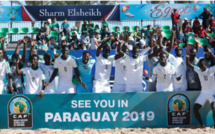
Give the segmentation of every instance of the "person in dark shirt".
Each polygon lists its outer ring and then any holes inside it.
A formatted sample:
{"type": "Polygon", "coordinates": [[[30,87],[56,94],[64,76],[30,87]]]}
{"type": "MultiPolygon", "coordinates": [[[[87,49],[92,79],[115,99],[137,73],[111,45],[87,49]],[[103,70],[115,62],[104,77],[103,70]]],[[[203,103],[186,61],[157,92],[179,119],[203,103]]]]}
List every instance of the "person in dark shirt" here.
{"type": "Polygon", "coordinates": [[[203,21],[202,24],[204,27],[204,29],[208,28],[209,22],[209,18],[211,14],[205,6],[204,11],[203,13],[199,15],[199,19],[200,17],[203,21]]]}

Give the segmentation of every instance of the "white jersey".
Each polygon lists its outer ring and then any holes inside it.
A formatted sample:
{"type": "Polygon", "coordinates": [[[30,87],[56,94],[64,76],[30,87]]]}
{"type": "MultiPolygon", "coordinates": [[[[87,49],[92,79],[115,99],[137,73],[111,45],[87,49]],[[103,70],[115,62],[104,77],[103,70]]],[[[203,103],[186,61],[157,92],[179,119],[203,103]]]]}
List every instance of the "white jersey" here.
{"type": "Polygon", "coordinates": [[[77,68],[77,65],[75,60],[70,56],[67,56],[69,57],[65,60],[62,59],[60,55],[55,61],[54,66],[54,68],[58,69],[59,75],[59,83],[72,84],[73,72],[74,68],[77,68]]]}
{"type": "Polygon", "coordinates": [[[206,71],[202,72],[198,66],[194,66],[194,71],[198,74],[200,81],[200,82],[202,86],[201,93],[207,94],[211,94],[215,93],[215,87],[214,78],[215,66],[209,68],[208,67],[206,71]]]}
{"type": "Polygon", "coordinates": [[[9,64],[6,60],[2,59],[4,60],[0,62],[0,94],[3,94],[4,92],[3,88],[4,90],[4,79],[6,75],[6,74],[10,74],[11,73],[9,64]]]}
{"type": "Polygon", "coordinates": [[[169,62],[171,62],[175,68],[176,72],[176,76],[181,76],[182,74],[181,80],[177,81],[176,79],[173,80],[174,84],[174,87],[175,91],[185,91],[187,90],[187,86],[186,71],[186,64],[184,64],[184,62],[183,57],[175,57],[171,54],[169,54],[168,58],[169,62]],[[177,90],[178,89],[180,90],[177,90]]]}
{"type": "Polygon", "coordinates": [[[109,83],[109,79],[110,79],[112,64],[113,66],[114,55],[108,57],[107,59],[105,58],[100,54],[97,58],[96,56],[96,64],[95,68],[96,66],[95,70],[96,68],[95,75],[95,79],[96,81],[107,82],[109,83]]]}
{"type": "Polygon", "coordinates": [[[143,62],[147,60],[148,60],[148,55],[141,55],[139,56],[135,59],[131,57],[128,55],[126,55],[125,58],[125,64],[127,68],[128,71],[126,71],[126,75],[125,75],[127,80],[126,84],[130,84],[133,85],[138,84],[142,84],[143,70],[143,64],[144,64],[143,62]]]}
{"type": "Polygon", "coordinates": [[[23,68],[22,71],[25,76],[26,74],[26,81],[25,94],[38,94],[41,90],[42,92],[42,81],[46,79],[44,73],[43,75],[43,71],[39,68],[36,70],[35,70],[30,67],[25,67],[27,68],[23,68]]]}
{"type": "Polygon", "coordinates": [[[161,63],[157,63],[153,68],[152,75],[152,77],[156,77],[157,79],[156,90],[157,92],[168,91],[173,91],[173,79],[176,79],[176,72],[174,66],[169,62],[166,63],[168,64],[164,67],[159,64],[161,63]]]}
{"type": "MultiPolygon", "coordinates": [[[[45,63],[38,63],[39,69],[40,67],[42,71],[43,71],[46,78],[46,83],[48,83],[54,70],[54,69],[53,65],[45,65],[45,63]]],[[[45,89],[45,92],[50,93],[55,93],[56,91],[55,78],[51,83],[49,87],[49,89],[45,89]]]]}
{"type": "Polygon", "coordinates": [[[97,50],[98,46],[95,44],[95,40],[96,41],[98,40],[94,37],[92,38],[91,39],[91,48],[89,49],[93,50],[97,50]]]}
{"type": "Polygon", "coordinates": [[[123,58],[120,58],[116,60],[115,61],[115,78],[114,83],[121,84],[126,84],[126,77],[125,76],[127,69],[125,61],[125,57],[121,57],[123,58]]]}

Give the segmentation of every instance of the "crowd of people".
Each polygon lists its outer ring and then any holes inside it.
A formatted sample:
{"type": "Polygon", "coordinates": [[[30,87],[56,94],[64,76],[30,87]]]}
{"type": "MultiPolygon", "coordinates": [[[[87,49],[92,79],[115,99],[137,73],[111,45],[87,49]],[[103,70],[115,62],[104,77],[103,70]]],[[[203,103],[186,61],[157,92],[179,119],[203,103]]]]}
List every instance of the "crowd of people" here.
{"type": "MultiPolygon", "coordinates": [[[[213,34],[215,27],[214,18],[206,8],[202,15],[204,20],[206,15],[212,19],[203,21],[203,27],[198,21],[198,17],[195,20],[192,28],[187,19],[181,27],[178,25],[180,16],[175,9],[171,16],[173,21],[170,37],[167,38],[164,32],[159,25],[152,27],[150,25],[145,29],[141,30],[136,26],[133,33],[129,33],[129,28],[125,27],[122,33],[119,32],[119,27],[115,27],[115,32],[109,32],[108,22],[104,19],[100,30],[97,24],[95,27],[91,20],[84,22],[81,28],[81,38],[76,30],[71,32],[70,26],[65,18],[60,31],[59,26],[54,17],[52,24],[49,19],[40,30],[35,39],[31,39],[26,36],[18,41],[11,62],[8,57],[4,45],[1,45],[0,56],[0,94],[4,94],[6,86],[6,90],[8,94],[39,94],[42,98],[45,93],[99,93],[122,92],[143,92],[143,88],[142,80],[145,79],[148,83],[147,91],[168,92],[194,91],[201,90],[201,94],[197,99],[194,108],[195,115],[203,127],[200,115],[198,111],[208,99],[211,105],[214,110],[214,89],[215,57],[211,51],[211,46],[213,46],[213,40],[204,29],[210,29],[213,34]],[[68,54],[71,49],[87,49],[96,50],[96,59],[92,58],[89,51],[84,51],[81,58],[76,58],[68,54]],[[196,58],[200,44],[198,38],[206,38],[207,36],[210,44],[204,46],[204,53],[205,57],[200,59],[196,58]],[[42,50],[46,51],[50,49],[61,49],[61,54],[55,55],[53,60],[50,53],[45,53],[43,59],[45,60],[40,60],[38,56],[37,50],[42,50]],[[185,35],[190,32],[195,32],[195,44],[190,45],[185,35]],[[115,66],[115,76],[113,88],[111,90],[109,81],[111,73],[112,66],[115,66]],[[149,71],[149,76],[143,76],[144,61],[148,61],[149,71]],[[186,56],[182,56],[183,49],[178,44],[180,41],[185,42],[186,56]],[[31,44],[29,57],[27,57],[27,43],[31,44]],[[19,56],[19,49],[23,43],[23,55],[19,56]],[[110,49],[114,49],[118,52],[114,55],[110,55],[110,49]],[[58,46],[53,46],[53,37],[56,41],[57,36],[58,46]],[[95,65],[95,77],[92,77],[92,69],[95,65]],[[172,48],[175,48],[176,57],[171,52],[172,48]],[[53,31],[57,32],[56,37],[50,35],[53,31]],[[58,83],[56,87],[56,77],[59,73],[58,83]],[[7,83],[5,86],[4,79],[7,75],[7,83]],[[26,78],[26,83],[24,83],[23,74],[26,78]],[[78,81],[74,86],[75,80],[78,81]],[[131,55],[128,53],[131,49],[131,55]]],[[[1,36],[0,43],[5,45],[5,39],[1,36]]]]}

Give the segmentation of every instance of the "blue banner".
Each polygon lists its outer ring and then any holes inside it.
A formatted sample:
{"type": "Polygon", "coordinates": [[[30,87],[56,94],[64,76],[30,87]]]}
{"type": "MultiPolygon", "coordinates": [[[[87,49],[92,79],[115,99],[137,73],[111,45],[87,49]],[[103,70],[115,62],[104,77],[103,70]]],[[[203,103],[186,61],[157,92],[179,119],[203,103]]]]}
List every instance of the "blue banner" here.
{"type": "Polygon", "coordinates": [[[69,6],[24,6],[22,7],[23,21],[47,21],[47,19],[55,17],[58,19],[56,20],[62,20],[65,18],[66,18],[71,21],[80,20],[80,21],[92,19],[90,20],[102,20],[105,18],[107,18],[107,20],[120,20],[119,11],[119,5],[71,5],[69,6]]]}
{"type": "Polygon", "coordinates": [[[22,21],[22,13],[21,6],[1,6],[0,9],[0,22],[4,22],[15,21],[22,21]]]}
{"type": "MultiPolygon", "coordinates": [[[[184,92],[178,93],[174,92],[170,93],[161,92],[139,93],[113,93],[93,94],[95,93],[87,94],[45,94],[41,100],[38,95],[1,95],[0,108],[1,113],[0,116],[1,121],[0,124],[0,129],[14,128],[35,129],[41,128],[62,129],[76,129],[93,128],[97,129],[112,128],[140,128],[148,127],[152,128],[163,127],[174,127],[195,125],[199,125],[193,113],[193,109],[194,103],[200,92],[184,92]]],[[[212,126],[213,124],[212,112],[209,104],[207,103],[200,111],[204,123],[208,126],[212,126]]]]}
{"type": "Polygon", "coordinates": [[[145,4],[141,5],[137,4],[139,5],[120,5],[120,20],[170,20],[171,18],[171,14],[173,11],[173,9],[177,9],[179,14],[181,13],[182,14],[180,18],[181,19],[187,18],[190,19],[195,19],[195,17],[197,17],[203,12],[205,7],[209,10],[211,14],[214,14],[214,9],[215,9],[213,4],[145,4]]]}

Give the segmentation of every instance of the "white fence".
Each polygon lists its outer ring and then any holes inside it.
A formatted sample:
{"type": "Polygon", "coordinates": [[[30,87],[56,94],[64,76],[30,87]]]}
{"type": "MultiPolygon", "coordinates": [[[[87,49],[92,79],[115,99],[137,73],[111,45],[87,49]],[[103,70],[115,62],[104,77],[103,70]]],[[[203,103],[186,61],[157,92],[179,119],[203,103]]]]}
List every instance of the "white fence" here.
{"type": "MultiPolygon", "coordinates": [[[[131,27],[134,26],[141,26],[141,21],[109,21],[109,28],[111,28],[113,26],[120,26],[118,27],[127,26],[131,27]]],[[[29,28],[29,32],[31,32],[32,23],[31,22],[27,22],[23,21],[24,22],[14,22],[12,23],[12,27],[15,28],[15,27],[20,29],[20,28],[24,27],[28,27],[29,28]]],[[[159,25],[163,26],[166,25],[170,25],[168,26],[172,27],[172,23],[171,20],[158,20],[160,21],[156,21],[155,24],[159,24],[159,25]]],[[[24,34],[18,34],[16,35],[12,35],[12,40],[10,41],[15,42],[17,41],[25,36],[24,34]]],[[[149,25],[153,25],[154,24],[153,21],[144,21],[146,20],[142,21],[142,26],[145,26],[151,24],[149,25]]],[[[10,29],[10,22],[6,23],[0,23],[0,28],[6,27],[10,29]]],[[[41,23],[42,22],[38,21],[36,23],[35,21],[34,27],[38,27],[41,28],[41,23]]],[[[92,22],[96,25],[99,25],[99,29],[101,26],[101,21],[94,21],[92,22]]],[[[68,21],[68,23],[70,24],[70,28],[71,27],[75,26],[75,21],[68,21]]],[[[61,26],[61,25],[63,21],[58,21],[59,25],[61,26]]],[[[34,35],[34,39],[36,36],[37,35],[34,35]]],[[[7,38],[9,38],[8,36],[7,34],[7,38]]],[[[201,24],[201,19],[200,22],[201,24]]],[[[30,37],[30,34],[29,35],[30,37]]]]}

